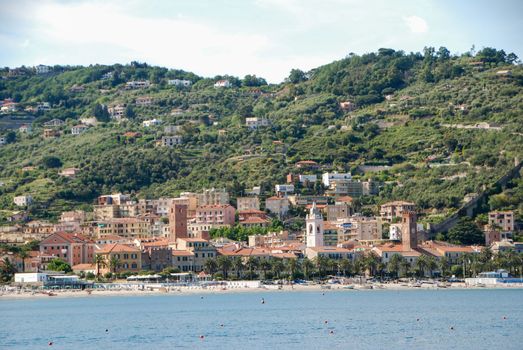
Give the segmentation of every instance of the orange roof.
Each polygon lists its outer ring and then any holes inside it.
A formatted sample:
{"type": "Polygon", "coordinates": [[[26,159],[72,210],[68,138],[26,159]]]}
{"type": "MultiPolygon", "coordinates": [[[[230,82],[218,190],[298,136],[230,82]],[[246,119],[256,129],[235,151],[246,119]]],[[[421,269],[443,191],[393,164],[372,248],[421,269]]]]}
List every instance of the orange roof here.
{"type": "Polygon", "coordinates": [[[269,250],[261,248],[252,248],[240,247],[239,249],[231,250],[229,249],[231,248],[226,249],[220,248],[222,249],[218,249],[218,253],[222,255],[233,256],[270,256],[271,252],[269,250]]]}
{"type": "Polygon", "coordinates": [[[421,255],[418,251],[412,250],[405,250],[405,249],[402,244],[394,244],[390,243],[392,244],[387,244],[375,247],[374,249],[381,253],[385,252],[390,253],[398,253],[402,255],[414,256],[418,256],[421,255]]]}
{"type": "Polygon", "coordinates": [[[182,240],[188,242],[208,242],[208,240],[200,238],[179,238],[177,239],[182,240]]]}
{"type": "Polygon", "coordinates": [[[324,247],[310,247],[306,249],[310,249],[316,252],[323,253],[335,252],[338,253],[349,253],[352,251],[351,250],[343,248],[327,246],[322,246],[324,247]]]}
{"type": "Polygon", "coordinates": [[[73,271],[81,271],[90,270],[94,270],[96,269],[96,265],[94,264],[90,264],[86,263],[84,264],[79,264],[72,266],[73,271]]]}
{"type": "Polygon", "coordinates": [[[294,259],[298,257],[293,253],[271,253],[271,256],[276,258],[289,259],[294,259]]]}
{"type": "Polygon", "coordinates": [[[283,198],[275,196],[273,196],[268,198],[267,197],[266,201],[271,200],[282,200],[286,198],[283,198]]]}
{"type": "Polygon", "coordinates": [[[125,238],[121,236],[115,235],[103,235],[98,238],[97,241],[104,240],[125,240],[125,238]]]}
{"type": "Polygon", "coordinates": [[[181,250],[172,250],[172,255],[175,256],[194,256],[194,253],[190,252],[191,251],[181,250]]]}
{"type": "Polygon", "coordinates": [[[388,202],[381,205],[384,206],[389,206],[393,205],[395,206],[410,205],[414,205],[416,204],[412,202],[402,201],[391,201],[393,202],[388,202]]]}
{"type": "Polygon", "coordinates": [[[349,196],[342,196],[337,198],[336,197],[335,202],[352,202],[353,200],[353,198],[349,196]]]}
{"type": "Polygon", "coordinates": [[[116,243],[105,245],[100,249],[94,252],[100,254],[105,254],[123,252],[140,252],[140,249],[134,246],[125,245],[116,243]]]}
{"type": "Polygon", "coordinates": [[[249,217],[243,220],[240,220],[240,224],[257,224],[257,223],[261,224],[265,224],[269,223],[269,220],[258,217],[249,217]]]}
{"type": "Polygon", "coordinates": [[[310,160],[306,160],[302,161],[299,161],[295,164],[304,164],[317,165],[318,163],[314,161],[310,160]]]}

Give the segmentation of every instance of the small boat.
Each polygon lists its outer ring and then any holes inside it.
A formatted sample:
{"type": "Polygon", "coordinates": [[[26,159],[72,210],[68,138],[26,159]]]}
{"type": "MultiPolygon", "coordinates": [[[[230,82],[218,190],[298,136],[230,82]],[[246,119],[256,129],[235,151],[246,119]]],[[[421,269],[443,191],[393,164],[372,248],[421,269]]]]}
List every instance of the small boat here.
{"type": "Polygon", "coordinates": [[[349,285],[342,288],[344,289],[348,289],[353,290],[354,288],[354,286],[353,285],[349,285]]]}

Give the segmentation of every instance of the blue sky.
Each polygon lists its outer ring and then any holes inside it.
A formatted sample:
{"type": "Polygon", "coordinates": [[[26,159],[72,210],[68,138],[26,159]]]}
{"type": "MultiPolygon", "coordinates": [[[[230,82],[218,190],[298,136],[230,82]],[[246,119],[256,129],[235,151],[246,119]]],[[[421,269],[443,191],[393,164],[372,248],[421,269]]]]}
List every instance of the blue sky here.
{"type": "Polygon", "coordinates": [[[127,63],[134,60],[191,71],[204,76],[257,74],[272,82],[281,82],[293,67],[307,70],[346,56],[350,52],[360,54],[386,47],[408,51],[422,51],[424,46],[446,46],[452,53],[461,53],[469,50],[473,44],[477,48],[492,46],[523,57],[523,40],[519,37],[523,31],[523,1],[515,0],[486,1],[430,0],[392,1],[382,0],[183,0],[64,0],[16,1],[0,0],[0,66],[11,66],[46,64],[96,64],[127,63]]]}

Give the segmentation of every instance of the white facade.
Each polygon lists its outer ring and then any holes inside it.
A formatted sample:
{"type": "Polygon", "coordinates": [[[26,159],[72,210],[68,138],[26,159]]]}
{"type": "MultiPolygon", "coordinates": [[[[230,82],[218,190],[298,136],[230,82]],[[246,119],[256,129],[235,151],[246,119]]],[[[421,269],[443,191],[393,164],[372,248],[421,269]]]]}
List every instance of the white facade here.
{"type": "Polygon", "coordinates": [[[33,201],[33,200],[32,196],[28,195],[26,196],[18,196],[14,197],[13,202],[18,206],[26,206],[32,203],[33,201]]]}
{"type": "Polygon", "coordinates": [[[51,68],[50,66],[43,65],[39,65],[34,67],[36,73],[39,74],[45,74],[50,72],[51,68]]]}
{"type": "Polygon", "coordinates": [[[151,120],[147,120],[142,122],[142,126],[145,127],[147,127],[159,125],[163,122],[162,121],[157,119],[153,119],[151,120]]]}
{"type": "Polygon", "coordinates": [[[173,80],[168,80],[168,85],[179,86],[187,87],[191,86],[192,82],[189,80],[175,79],[171,79],[173,80]]]}
{"type": "Polygon", "coordinates": [[[264,118],[253,117],[250,117],[246,118],[246,126],[251,129],[253,130],[258,128],[261,127],[269,126],[270,124],[268,119],[264,118]]]}
{"type": "Polygon", "coordinates": [[[306,218],[306,248],[315,247],[324,247],[324,242],[323,235],[324,233],[323,218],[320,212],[317,208],[315,201],[311,208],[309,213],[306,218]]]}
{"type": "Polygon", "coordinates": [[[143,80],[145,81],[130,81],[126,83],[126,88],[129,89],[134,89],[147,88],[151,85],[149,81],[147,80],[143,80]]]}
{"type": "Polygon", "coordinates": [[[112,106],[108,108],[108,111],[112,119],[120,119],[124,116],[126,108],[126,106],[121,104],[113,106],[112,106]]]}
{"type": "Polygon", "coordinates": [[[283,185],[277,184],[279,185],[275,185],[275,189],[276,193],[285,195],[290,193],[294,193],[294,185],[290,184],[281,184],[283,185]]]}
{"type": "Polygon", "coordinates": [[[351,174],[349,173],[338,173],[334,172],[336,173],[324,173],[322,176],[322,181],[325,187],[330,187],[332,183],[332,181],[341,180],[351,180],[352,178],[351,174]]]}
{"type": "Polygon", "coordinates": [[[85,125],[76,125],[78,126],[73,126],[71,129],[71,134],[74,135],[79,135],[87,130],[89,128],[85,125]]]}
{"type": "Polygon", "coordinates": [[[182,136],[180,135],[174,135],[172,136],[163,136],[161,141],[163,146],[168,147],[175,147],[173,146],[178,145],[182,144],[182,136]]]}
{"type": "Polygon", "coordinates": [[[228,88],[232,86],[232,84],[228,81],[230,80],[218,80],[214,85],[215,88],[228,88]]]}
{"type": "Polygon", "coordinates": [[[6,144],[6,140],[5,137],[0,137],[0,145],[5,145],[6,144]]]}
{"type": "Polygon", "coordinates": [[[300,183],[304,183],[307,182],[312,183],[317,181],[317,175],[299,175],[299,181],[300,183]]]}
{"type": "Polygon", "coordinates": [[[43,282],[47,281],[47,274],[43,273],[15,273],[15,283],[34,283],[43,282]]]}

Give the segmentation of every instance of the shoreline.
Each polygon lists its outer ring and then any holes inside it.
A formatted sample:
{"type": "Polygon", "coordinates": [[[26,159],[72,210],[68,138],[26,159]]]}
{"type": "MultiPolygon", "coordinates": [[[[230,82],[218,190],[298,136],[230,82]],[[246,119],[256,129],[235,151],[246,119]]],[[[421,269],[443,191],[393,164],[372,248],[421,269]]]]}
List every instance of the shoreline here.
{"type": "Polygon", "coordinates": [[[489,285],[484,287],[474,286],[468,286],[464,284],[458,284],[443,288],[436,285],[426,284],[418,287],[398,284],[370,284],[365,285],[331,285],[327,287],[323,285],[283,285],[280,290],[276,285],[271,285],[255,288],[251,287],[221,288],[206,288],[190,286],[164,288],[153,287],[149,290],[144,290],[134,289],[130,290],[124,289],[106,290],[102,289],[86,290],[56,290],[42,291],[22,290],[4,291],[0,292],[0,300],[26,300],[37,299],[103,297],[150,296],[183,296],[207,294],[259,293],[290,292],[347,292],[372,291],[402,291],[425,290],[474,290],[523,289],[523,286],[495,285],[489,285]]]}

